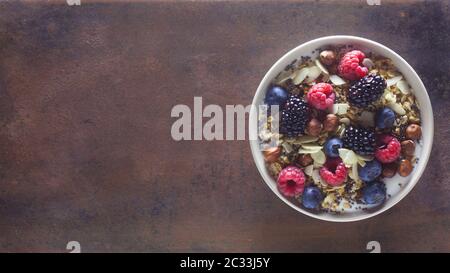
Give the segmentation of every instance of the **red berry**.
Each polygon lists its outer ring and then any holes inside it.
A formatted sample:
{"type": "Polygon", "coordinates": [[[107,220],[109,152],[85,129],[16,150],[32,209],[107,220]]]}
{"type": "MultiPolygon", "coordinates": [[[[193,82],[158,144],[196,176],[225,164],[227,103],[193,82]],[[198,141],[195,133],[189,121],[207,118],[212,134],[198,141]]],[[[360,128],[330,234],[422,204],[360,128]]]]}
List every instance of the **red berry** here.
{"type": "Polygon", "coordinates": [[[335,100],[335,94],[332,85],[331,85],[327,83],[319,83],[314,85],[309,89],[309,90],[307,94],[307,99],[309,104],[317,109],[322,110],[324,110],[333,105],[335,100]]]}
{"type": "Polygon", "coordinates": [[[340,158],[328,158],[323,167],[320,169],[319,173],[321,177],[325,182],[331,186],[338,186],[342,185],[345,181],[347,177],[347,170],[344,164],[340,158]]]}
{"type": "Polygon", "coordinates": [[[305,184],[305,176],[302,170],[296,167],[290,166],[283,169],[279,174],[277,184],[278,182],[278,188],[280,192],[284,195],[288,197],[292,197],[297,196],[303,192],[305,184]]]}
{"type": "Polygon", "coordinates": [[[389,135],[383,135],[378,138],[379,147],[376,149],[375,153],[375,157],[382,163],[389,163],[393,162],[397,159],[399,158],[401,151],[401,145],[399,141],[394,137],[389,135]]]}
{"type": "Polygon", "coordinates": [[[357,80],[364,77],[368,74],[368,68],[360,65],[365,57],[364,53],[358,50],[354,50],[349,52],[348,52],[342,57],[338,66],[338,71],[340,75],[349,80],[357,80]]]}

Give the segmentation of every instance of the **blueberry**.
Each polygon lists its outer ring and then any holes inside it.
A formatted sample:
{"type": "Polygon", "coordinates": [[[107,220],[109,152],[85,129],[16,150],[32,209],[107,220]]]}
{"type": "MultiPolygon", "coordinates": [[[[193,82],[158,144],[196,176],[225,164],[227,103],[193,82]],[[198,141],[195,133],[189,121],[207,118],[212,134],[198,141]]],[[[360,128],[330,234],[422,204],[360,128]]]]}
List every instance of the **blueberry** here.
{"type": "Polygon", "coordinates": [[[321,204],[324,197],[321,191],[318,187],[314,186],[307,186],[304,190],[302,197],[302,203],[305,208],[311,209],[315,209],[319,208],[321,204]]]}
{"type": "Polygon", "coordinates": [[[363,181],[368,182],[375,180],[377,177],[381,175],[382,171],[382,166],[380,162],[378,160],[374,159],[374,160],[366,162],[365,166],[363,167],[358,167],[358,172],[359,176],[363,181]]]}
{"type": "Polygon", "coordinates": [[[287,100],[289,95],[288,91],[281,87],[277,86],[273,86],[268,89],[264,101],[264,103],[270,106],[271,105],[284,105],[287,100]]]}
{"type": "Polygon", "coordinates": [[[326,155],[330,157],[338,157],[339,155],[338,149],[342,148],[343,146],[343,142],[341,139],[337,138],[332,138],[328,140],[327,140],[325,144],[324,145],[324,150],[326,155]]]}
{"type": "Polygon", "coordinates": [[[395,119],[395,114],[393,110],[389,108],[385,107],[378,110],[375,117],[376,121],[376,126],[381,129],[388,129],[392,127],[394,123],[395,119]]]}
{"type": "Polygon", "coordinates": [[[363,199],[366,204],[374,205],[378,205],[382,203],[386,198],[386,189],[384,183],[380,182],[374,182],[368,184],[364,187],[362,192],[363,194],[363,199]]]}

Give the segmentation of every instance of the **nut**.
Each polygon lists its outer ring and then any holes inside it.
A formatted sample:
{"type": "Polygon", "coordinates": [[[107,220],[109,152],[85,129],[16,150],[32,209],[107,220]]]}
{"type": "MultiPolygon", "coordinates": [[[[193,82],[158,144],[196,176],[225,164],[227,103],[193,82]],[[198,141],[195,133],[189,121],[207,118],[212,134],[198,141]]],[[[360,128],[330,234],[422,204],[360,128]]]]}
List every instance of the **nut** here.
{"type": "Polygon", "coordinates": [[[310,154],[301,154],[298,158],[297,160],[299,164],[303,167],[305,167],[313,163],[313,159],[310,154]]]}
{"type": "Polygon", "coordinates": [[[329,75],[336,75],[338,73],[337,69],[337,65],[330,65],[332,66],[328,66],[327,69],[329,73],[329,75]]]}
{"type": "Polygon", "coordinates": [[[264,151],[263,152],[264,158],[266,162],[271,163],[276,162],[278,159],[281,153],[281,148],[279,147],[272,147],[264,151]]]}
{"type": "Polygon", "coordinates": [[[413,167],[410,161],[406,159],[404,159],[400,161],[400,166],[399,164],[398,172],[400,175],[401,176],[405,177],[409,175],[412,171],[413,167]]]}
{"type": "Polygon", "coordinates": [[[402,154],[406,157],[412,157],[414,154],[415,149],[415,145],[414,141],[410,140],[405,140],[401,142],[401,150],[402,154]]]}
{"type": "Polygon", "coordinates": [[[339,120],[337,116],[333,114],[328,114],[325,119],[323,123],[323,127],[325,131],[330,132],[332,132],[336,130],[339,124],[339,120]]]}
{"type": "Polygon", "coordinates": [[[320,133],[322,129],[322,125],[320,121],[317,119],[314,118],[310,120],[307,126],[307,131],[309,135],[314,136],[318,136],[320,133]]]}
{"type": "Polygon", "coordinates": [[[422,131],[420,126],[416,124],[410,124],[407,128],[405,134],[406,132],[406,137],[413,140],[416,140],[420,138],[422,134],[422,131]]]}
{"type": "Polygon", "coordinates": [[[398,164],[394,163],[390,163],[388,164],[384,164],[383,167],[382,173],[383,177],[387,177],[388,178],[393,177],[396,173],[398,168],[398,164]]]}
{"type": "Polygon", "coordinates": [[[319,56],[321,63],[322,63],[326,65],[332,65],[336,60],[336,55],[334,51],[330,50],[325,50],[321,52],[319,56]]]}
{"type": "Polygon", "coordinates": [[[338,121],[341,123],[345,124],[346,125],[350,125],[350,121],[351,122],[349,118],[345,117],[343,118],[342,118],[338,121]]]}

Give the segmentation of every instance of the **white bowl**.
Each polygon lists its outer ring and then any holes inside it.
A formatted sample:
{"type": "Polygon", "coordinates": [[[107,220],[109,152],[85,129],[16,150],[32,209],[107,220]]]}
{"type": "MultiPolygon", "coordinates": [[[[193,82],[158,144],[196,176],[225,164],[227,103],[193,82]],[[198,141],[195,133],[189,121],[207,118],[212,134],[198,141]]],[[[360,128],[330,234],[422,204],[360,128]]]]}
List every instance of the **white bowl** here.
{"type": "Polygon", "coordinates": [[[418,181],[422,174],[427,164],[432,146],[434,125],[432,109],[431,103],[424,85],[419,77],[412,67],[400,56],[392,50],[376,42],[363,38],[352,36],[327,36],[310,41],[295,48],[288,52],[275,63],[266,74],[258,87],[252,103],[255,106],[262,105],[266,91],[272,81],[277,75],[281,71],[294,60],[304,56],[317,57],[319,52],[315,49],[322,48],[328,45],[353,45],[355,49],[360,49],[365,52],[373,52],[391,59],[398,69],[403,75],[412,88],[418,102],[421,113],[422,127],[423,134],[421,142],[416,149],[416,155],[419,159],[412,173],[407,177],[400,177],[398,174],[392,178],[386,180],[387,193],[391,195],[384,204],[374,211],[370,211],[354,210],[339,214],[322,213],[318,214],[312,213],[302,208],[297,201],[292,202],[286,198],[278,191],[276,182],[269,174],[265,166],[263,155],[259,148],[259,142],[257,139],[257,125],[258,119],[257,114],[253,111],[250,112],[249,121],[249,128],[250,144],[253,157],[258,169],[264,180],[271,190],[282,200],[291,207],[300,212],[311,217],[327,221],[340,222],[348,222],[366,219],[379,214],[389,209],[405,197],[412,189],[418,181]],[[402,183],[402,187],[399,187],[398,183],[402,183]]]}

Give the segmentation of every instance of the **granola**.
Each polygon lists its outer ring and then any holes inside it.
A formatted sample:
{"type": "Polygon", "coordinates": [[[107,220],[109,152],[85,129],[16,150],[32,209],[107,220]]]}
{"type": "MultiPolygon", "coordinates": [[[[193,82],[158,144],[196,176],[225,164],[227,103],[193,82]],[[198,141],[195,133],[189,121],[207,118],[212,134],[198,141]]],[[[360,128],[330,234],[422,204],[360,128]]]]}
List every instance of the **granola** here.
{"type": "Polygon", "coordinates": [[[362,52],[347,45],[330,47],[325,50],[318,49],[319,54],[317,58],[303,57],[294,61],[276,76],[266,94],[266,105],[280,105],[279,122],[279,135],[271,130],[275,116],[264,117],[260,116],[260,143],[268,150],[264,152],[268,172],[277,182],[280,192],[311,211],[339,213],[347,210],[364,209],[379,206],[389,197],[386,191],[384,181],[397,173],[402,176],[409,176],[417,159],[413,152],[421,137],[420,107],[409,84],[390,59],[371,52],[362,52]]]}

